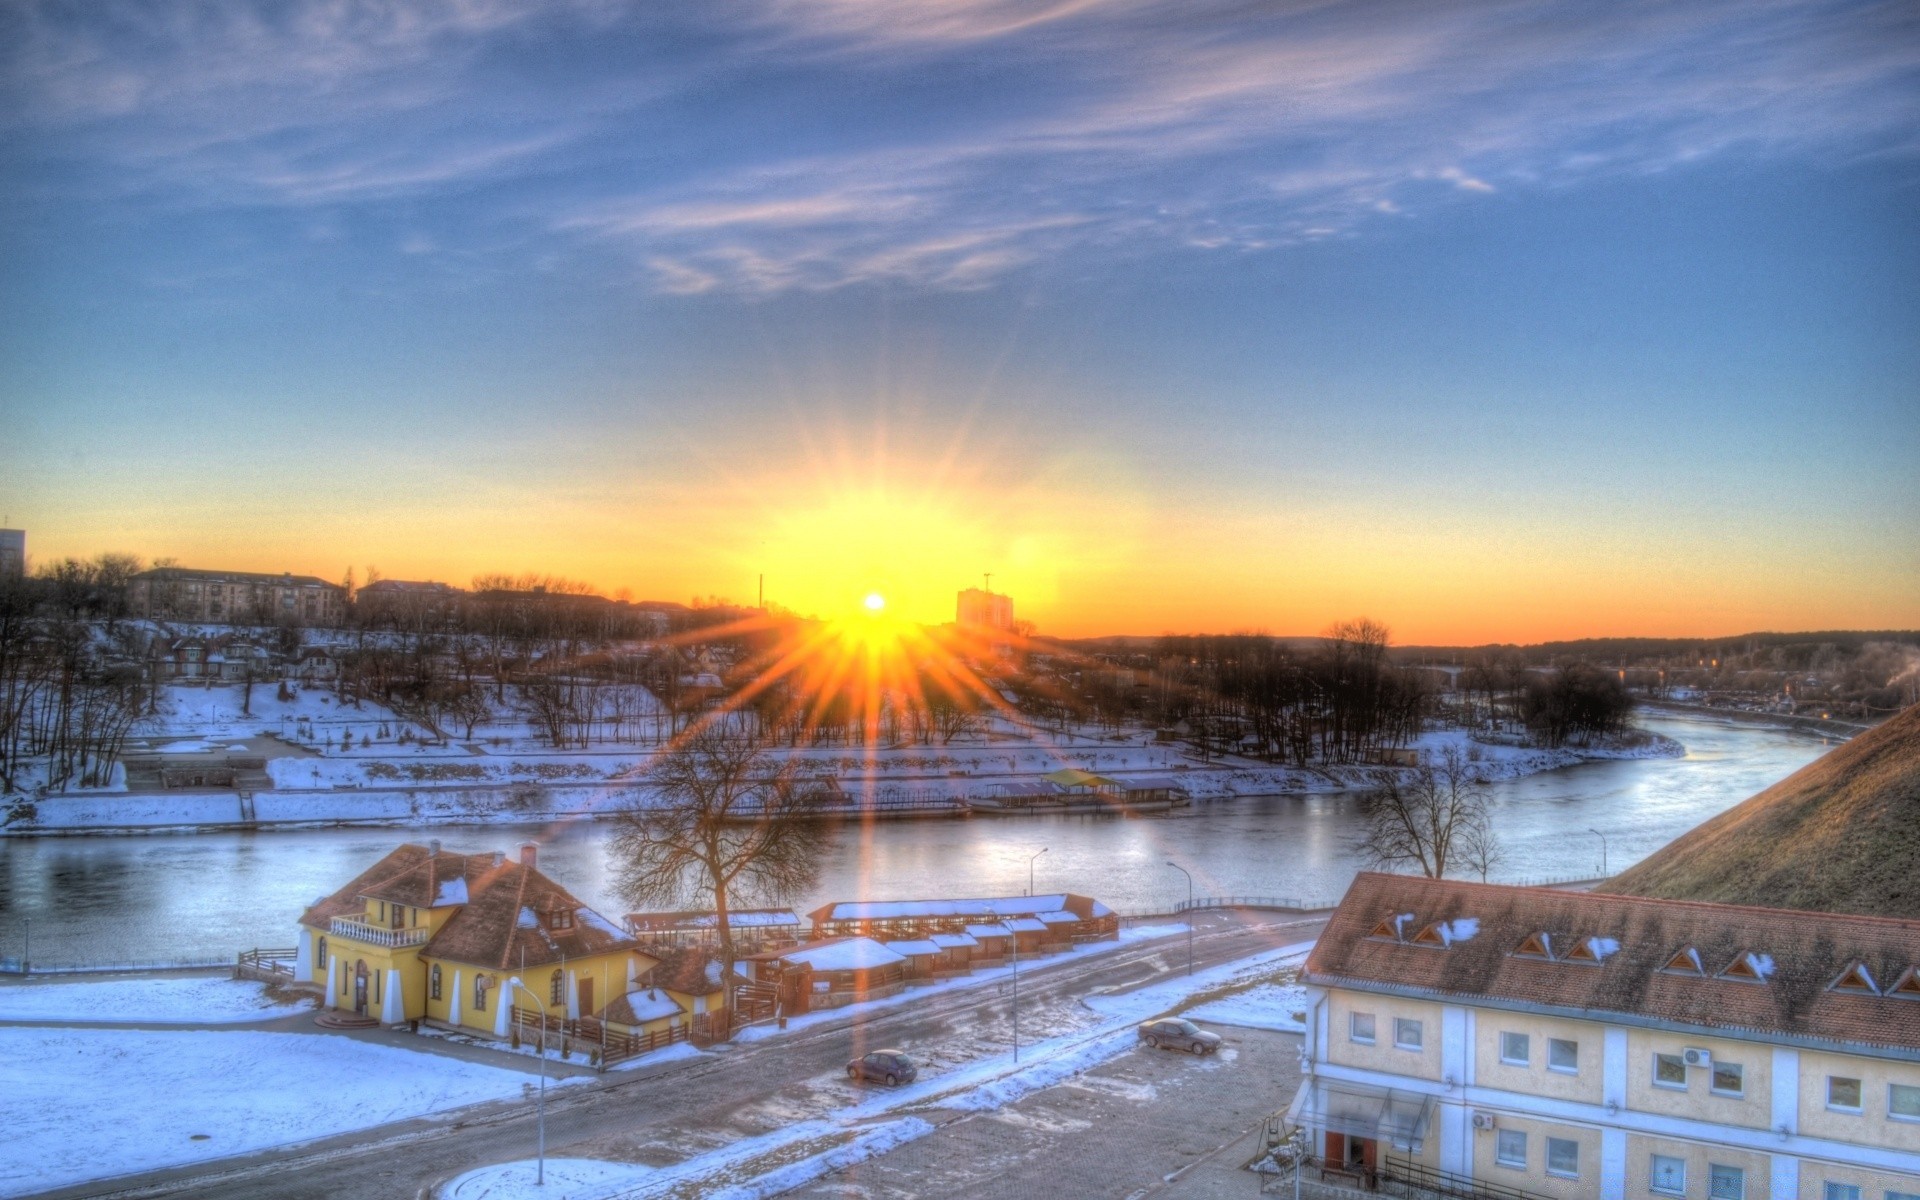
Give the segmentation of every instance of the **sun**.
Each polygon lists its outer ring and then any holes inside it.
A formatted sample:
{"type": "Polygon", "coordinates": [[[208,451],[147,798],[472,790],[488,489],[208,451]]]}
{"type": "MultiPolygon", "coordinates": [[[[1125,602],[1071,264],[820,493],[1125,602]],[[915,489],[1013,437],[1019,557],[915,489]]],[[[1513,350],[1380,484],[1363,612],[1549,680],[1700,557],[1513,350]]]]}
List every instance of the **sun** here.
{"type": "Polygon", "coordinates": [[[868,612],[878,614],[886,608],[886,598],[878,592],[869,592],[864,599],[864,606],[868,612]]]}

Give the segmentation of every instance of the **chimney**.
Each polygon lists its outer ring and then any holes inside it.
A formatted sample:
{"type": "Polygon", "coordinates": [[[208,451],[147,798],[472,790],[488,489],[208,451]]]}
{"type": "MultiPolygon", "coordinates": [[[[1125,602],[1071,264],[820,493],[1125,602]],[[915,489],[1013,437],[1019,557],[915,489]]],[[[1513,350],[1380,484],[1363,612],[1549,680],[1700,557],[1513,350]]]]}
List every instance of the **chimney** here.
{"type": "Polygon", "coordinates": [[[520,854],[520,862],[523,867],[530,869],[536,869],[538,845],[532,841],[522,842],[519,848],[520,854]]]}
{"type": "Polygon", "coordinates": [[[429,843],[429,857],[437,857],[441,849],[441,842],[437,839],[431,839],[429,843]]]}

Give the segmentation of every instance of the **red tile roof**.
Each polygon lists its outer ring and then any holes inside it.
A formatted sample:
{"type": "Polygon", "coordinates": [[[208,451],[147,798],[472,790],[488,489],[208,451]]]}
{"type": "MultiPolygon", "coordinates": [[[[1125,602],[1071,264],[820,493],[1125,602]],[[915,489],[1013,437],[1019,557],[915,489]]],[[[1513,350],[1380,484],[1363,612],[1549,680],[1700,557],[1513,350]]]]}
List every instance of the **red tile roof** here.
{"type": "Polygon", "coordinates": [[[536,869],[502,855],[437,853],[424,845],[404,844],[301,916],[301,923],[325,931],[334,916],[360,916],[366,897],[417,907],[437,907],[432,900],[461,894],[458,909],[422,948],[422,955],[501,971],[638,948],[638,942],[536,869]],[[464,884],[464,890],[441,891],[454,883],[464,884]],[[569,914],[571,919],[555,920],[555,914],[569,914]]]}
{"type": "Polygon", "coordinates": [[[1305,978],[1314,984],[1423,992],[1464,1001],[1617,1014],[1701,1029],[1779,1035],[1920,1051],[1920,999],[1830,988],[1855,963],[1862,965],[1884,994],[1920,962],[1920,921],[1513,887],[1370,873],[1358,875],[1309,957],[1305,978]],[[1665,969],[1691,948],[1705,969],[1697,974],[1665,969]],[[1553,958],[1515,954],[1536,934],[1544,934],[1553,958]],[[1727,969],[1743,962],[1765,968],[1763,980],[1744,979],[1727,969]],[[1375,929],[1404,915],[1399,940],[1375,935],[1375,929]]]}

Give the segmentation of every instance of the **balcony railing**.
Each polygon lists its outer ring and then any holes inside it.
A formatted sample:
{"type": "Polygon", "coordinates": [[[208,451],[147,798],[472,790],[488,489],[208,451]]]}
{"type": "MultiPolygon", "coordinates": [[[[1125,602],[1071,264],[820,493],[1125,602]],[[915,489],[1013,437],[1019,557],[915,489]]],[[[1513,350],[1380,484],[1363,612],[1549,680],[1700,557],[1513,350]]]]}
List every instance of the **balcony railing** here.
{"type": "Polygon", "coordinates": [[[334,917],[330,923],[330,934],[351,938],[364,943],[390,948],[399,948],[423,944],[430,938],[431,931],[424,927],[393,929],[381,927],[346,917],[334,917]]]}

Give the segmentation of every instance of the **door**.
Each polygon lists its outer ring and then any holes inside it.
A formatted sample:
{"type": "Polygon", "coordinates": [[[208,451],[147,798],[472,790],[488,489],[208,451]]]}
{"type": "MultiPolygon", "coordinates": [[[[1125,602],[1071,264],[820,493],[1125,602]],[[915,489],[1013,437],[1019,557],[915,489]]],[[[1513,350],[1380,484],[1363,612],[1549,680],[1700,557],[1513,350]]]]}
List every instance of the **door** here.
{"type": "Polygon", "coordinates": [[[364,960],[357,960],[355,967],[354,998],[354,1011],[363,1016],[368,1013],[368,993],[369,971],[364,960]]]}
{"type": "Polygon", "coordinates": [[[579,1009],[582,1018],[591,1017],[595,1011],[593,1004],[594,994],[594,980],[590,977],[583,977],[578,980],[579,1009]]]}

